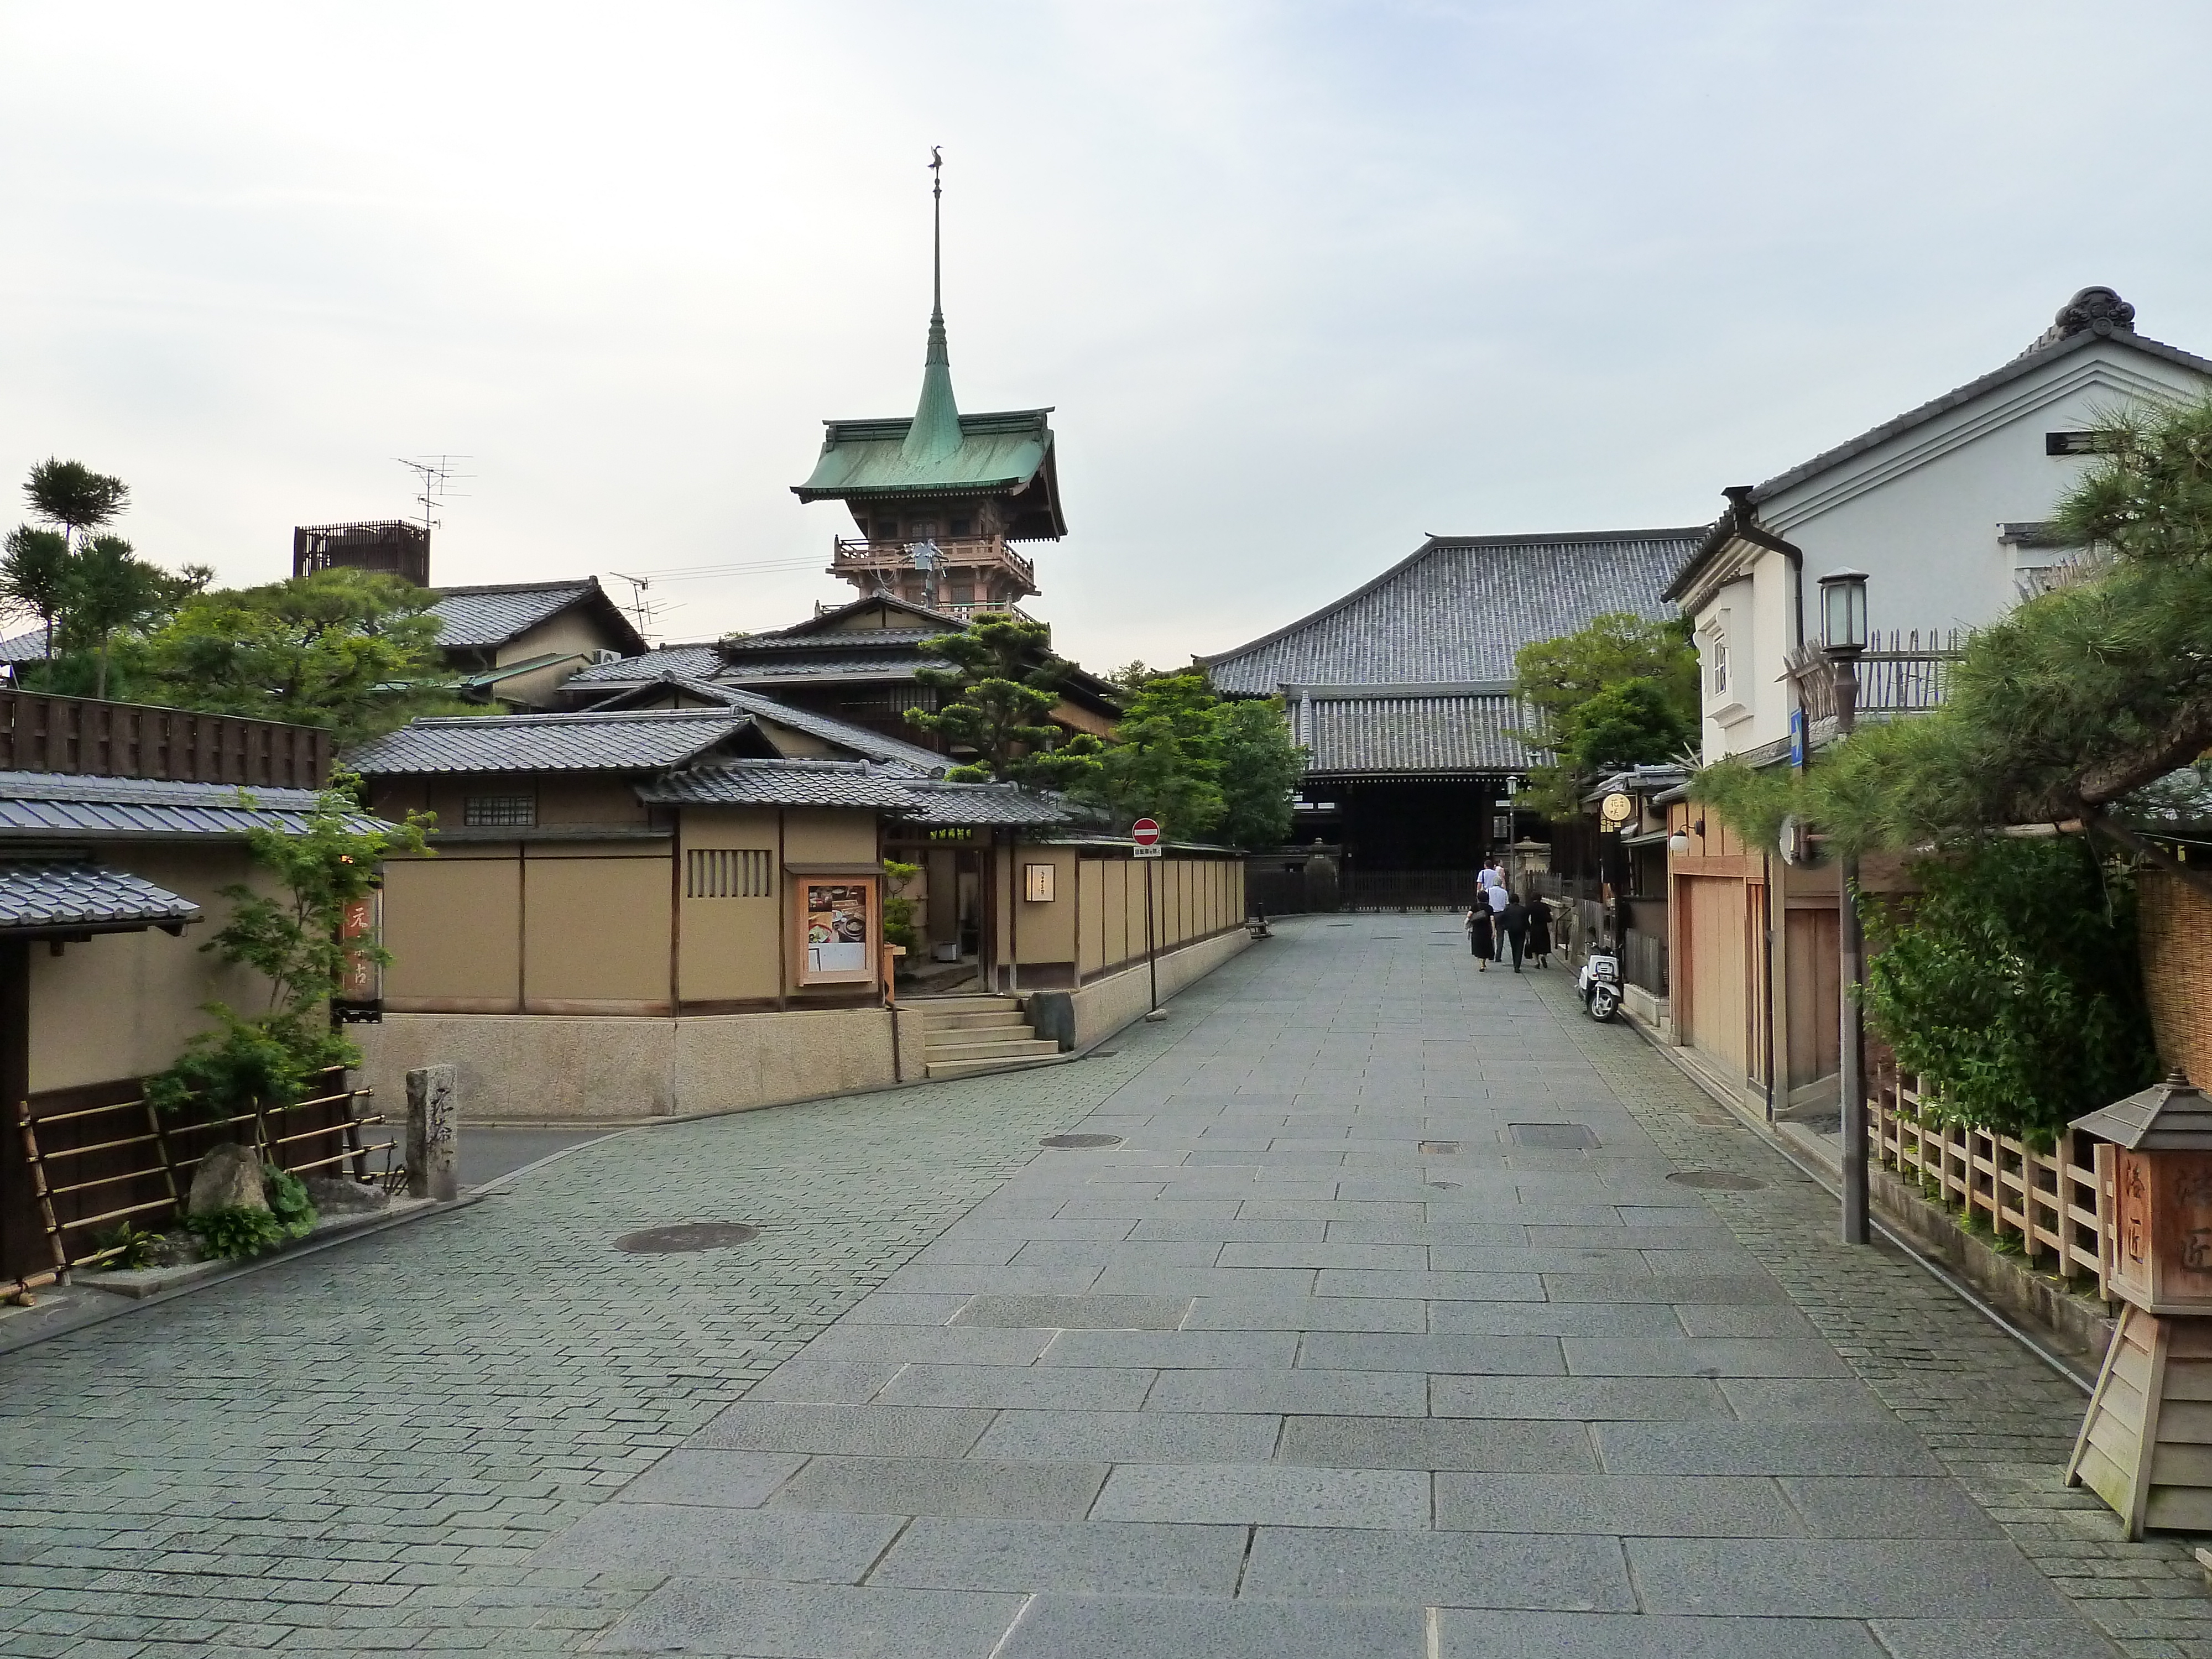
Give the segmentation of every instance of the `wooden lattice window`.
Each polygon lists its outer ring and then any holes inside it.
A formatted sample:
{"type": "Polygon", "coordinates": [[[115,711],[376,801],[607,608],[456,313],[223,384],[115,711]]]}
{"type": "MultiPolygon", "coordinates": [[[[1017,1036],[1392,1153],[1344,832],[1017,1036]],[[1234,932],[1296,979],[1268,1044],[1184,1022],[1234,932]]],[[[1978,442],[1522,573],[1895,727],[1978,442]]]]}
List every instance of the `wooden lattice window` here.
{"type": "Polygon", "coordinates": [[[692,898],[749,898],[773,896],[773,868],[771,851],[764,849],[734,848],[688,849],[686,855],[686,896],[692,898]]]}
{"type": "Polygon", "coordinates": [[[470,795],[465,798],[464,820],[465,827],[535,827],[535,797],[530,794],[502,794],[499,795],[470,795]]]}

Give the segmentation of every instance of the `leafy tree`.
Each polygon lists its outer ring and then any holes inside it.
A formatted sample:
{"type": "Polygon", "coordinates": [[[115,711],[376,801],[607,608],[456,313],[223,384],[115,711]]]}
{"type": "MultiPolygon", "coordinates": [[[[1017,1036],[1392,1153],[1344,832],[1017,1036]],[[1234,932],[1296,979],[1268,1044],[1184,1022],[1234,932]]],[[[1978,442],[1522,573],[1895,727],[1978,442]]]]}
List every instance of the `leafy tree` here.
{"type": "Polygon", "coordinates": [[[330,1026],[324,1008],[343,984],[349,954],[361,954],[381,964],[392,959],[375,940],[342,941],[339,931],[347,906],[371,891],[381,861],[395,853],[424,853],[429,816],[412,813],[396,825],[362,817],[349,779],[341,777],[322,793],[303,830],[290,833],[264,826],[247,832],[249,856],[275,878],[276,895],[236,883],[217,890],[233,906],[229,920],[201,949],[229,964],[247,966],[264,976],[270,987],[268,1006],[260,1015],[243,1015],[221,1001],[206,1005],[219,1025],[193,1040],[174,1066],[146,1081],[146,1097],[159,1110],[175,1111],[195,1103],[221,1116],[299,1101],[323,1070],[359,1064],[359,1051],[330,1026]]]}
{"type": "Polygon", "coordinates": [[[96,659],[95,697],[106,697],[112,641],[118,631],[135,629],[173,614],[180,602],[204,586],[209,574],[204,568],[177,576],[136,556],[131,543],[119,537],[103,534],[86,538],[70,562],[58,624],[59,641],[65,653],[88,653],[96,659]]]}
{"type": "Polygon", "coordinates": [[[421,714],[472,711],[453,696],[435,641],[441,619],[428,613],[436,596],[390,574],[340,568],[255,588],[198,592],[145,641],[143,668],[158,702],[208,711],[329,727],[343,747],[403,724],[421,714]]]}
{"type": "Polygon", "coordinates": [[[2071,1119],[2148,1084],[2157,1061],[2138,974],[2128,970],[2136,956],[2133,884],[2124,871],[2105,871],[2081,838],[1997,838],[1914,866],[1922,893],[1903,898],[1858,900],[1878,950],[1869,963],[1865,996],[1869,1016],[1905,1070],[1917,1073],[1936,1112],[2047,1147],[2071,1119]]]}
{"type": "Polygon", "coordinates": [[[1601,614],[1577,632],[1523,647],[1515,659],[1519,696],[1536,716],[1534,732],[1522,734],[1553,757],[1531,768],[1531,786],[1522,799],[1534,809],[1558,817],[1577,811],[1583,793],[1607,770],[1671,759],[1696,738],[1699,713],[1698,666],[1686,619],[1650,622],[1627,611],[1601,614]]]}
{"type": "Polygon", "coordinates": [[[54,655],[57,620],[66,602],[73,553],[65,532],[22,526],[9,532],[0,556],[0,602],[12,616],[36,619],[41,629],[46,659],[50,661],[54,655]]]}
{"type": "Polygon", "coordinates": [[[1262,848],[1282,846],[1291,836],[1294,816],[1293,794],[1304,769],[1305,752],[1293,741],[1280,698],[1224,700],[1214,711],[1215,739],[1219,758],[1218,781],[1225,811],[1216,832],[1220,839],[1239,848],[1262,848]]]}
{"type": "Polygon", "coordinates": [[[1216,709],[1218,700],[1200,673],[1153,677],[1132,699],[1101,758],[1097,780],[1085,791],[1109,805],[1124,824],[1141,817],[1155,817],[1178,839],[1208,839],[1226,814],[1227,804],[1221,787],[1216,709]]]}
{"type": "Polygon", "coordinates": [[[51,458],[33,467],[23,489],[33,516],[51,524],[60,526],[65,540],[73,544],[80,531],[103,527],[122,514],[128,503],[130,489],[119,477],[96,473],[78,462],[51,458]]]}
{"type": "Polygon", "coordinates": [[[947,778],[955,781],[1004,781],[1064,787],[1085,774],[1101,749],[1096,738],[1079,735],[1070,739],[1047,719],[1058,702],[1057,690],[1073,665],[1051,652],[1045,625],[1005,615],[978,617],[963,633],[939,636],[926,642],[926,650],[953,665],[945,669],[922,667],[915,677],[950,696],[935,714],[915,708],[904,712],[908,721],[975,754],[973,762],[948,769],[947,778]]]}

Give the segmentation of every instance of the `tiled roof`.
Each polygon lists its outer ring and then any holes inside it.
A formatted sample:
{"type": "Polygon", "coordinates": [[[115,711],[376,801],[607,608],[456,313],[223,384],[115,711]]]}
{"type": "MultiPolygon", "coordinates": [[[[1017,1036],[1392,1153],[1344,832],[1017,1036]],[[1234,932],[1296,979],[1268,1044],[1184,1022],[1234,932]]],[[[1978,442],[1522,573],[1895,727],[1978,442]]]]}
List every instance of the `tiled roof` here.
{"type": "Polygon", "coordinates": [[[1626,610],[1654,620],[1671,613],[1660,593],[1705,530],[1700,526],[1603,533],[1431,539],[1408,558],[1340,601],[1235,650],[1200,659],[1218,690],[1237,695],[1267,695],[1284,685],[1512,680],[1520,647],[1574,631],[1603,612],[1626,610]]]}
{"type": "Polygon", "coordinates": [[[44,661],[47,655],[46,647],[46,630],[42,627],[39,627],[0,641],[0,663],[20,664],[44,661]]]}
{"type": "Polygon", "coordinates": [[[0,933],[73,928],[112,929],[123,927],[173,926],[201,919],[200,906],[137,876],[80,862],[0,863],[0,933]]]}
{"type": "Polygon", "coordinates": [[[603,684],[613,687],[646,682],[669,673],[692,675],[709,674],[720,666],[721,660],[717,645],[709,642],[672,645],[641,654],[581,669],[565,683],[569,688],[603,684]]]}
{"type": "Polygon", "coordinates": [[[678,711],[423,718],[365,744],[343,757],[349,769],[367,775],[519,771],[636,771],[658,769],[691,762],[745,726],[747,718],[733,711],[678,711]]]}
{"type": "Polygon", "coordinates": [[[636,787],[640,800],[656,804],[848,807],[903,811],[912,804],[907,784],[864,762],[742,759],[699,766],[636,787]]]}
{"type": "Polygon", "coordinates": [[[956,763],[943,755],[872,730],[733,686],[676,674],[665,674],[639,690],[649,690],[653,684],[672,686],[694,696],[799,730],[872,760],[894,765],[923,777],[935,776],[956,763]]]}
{"type": "Polygon", "coordinates": [[[920,823],[934,825],[1006,825],[1059,824],[1077,822],[1081,815],[1057,798],[1007,784],[952,783],[933,781],[905,786],[916,807],[913,817],[920,823]]]}
{"type": "MultiPolygon", "coordinates": [[[[314,791],[259,787],[242,792],[238,785],[0,770],[0,836],[111,836],[137,838],[241,835],[252,829],[266,827],[295,831],[303,829],[319,799],[314,791]]],[[[363,817],[360,823],[373,825],[378,821],[363,817]]]]}
{"type": "Polygon", "coordinates": [[[719,678],[740,684],[758,680],[787,681],[808,678],[842,679],[911,680],[921,659],[880,657],[811,657],[779,660],[773,659],[738,662],[725,668],[719,678]]]}
{"type": "Polygon", "coordinates": [[[725,658],[811,651],[848,652],[857,649],[909,647],[961,629],[959,623],[933,629],[870,629],[805,634],[765,634],[731,639],[721,647],[725,658]]]}
{"type": "Polygon", "coordinates": [[[599,589],[594,577],[550,583],[442,588],[431,612],[444,620],[437,639],[441,647],[483,647],[502,644],[599,589]]]}
{"type": "Polygon", "coordinates": [[[1519,772],[1532,763],[1531,751],[1512,732],[1528,724],[1516,700],[1509,695],[1316,699],[1291,711],[1309,753],[1308,769],[1311,774],[1519,772]]]}

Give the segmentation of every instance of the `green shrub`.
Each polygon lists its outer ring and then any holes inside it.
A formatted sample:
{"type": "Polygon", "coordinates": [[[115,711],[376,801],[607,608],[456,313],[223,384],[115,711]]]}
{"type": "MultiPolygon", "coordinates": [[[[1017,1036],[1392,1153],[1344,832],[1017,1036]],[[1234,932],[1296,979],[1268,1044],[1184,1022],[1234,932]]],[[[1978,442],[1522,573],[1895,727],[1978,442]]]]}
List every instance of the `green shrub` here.
{"type": "Polygon", "coordinates": [[[140,1230],[125,1219],[107,1233],[94,1236],[94,1244],[99,1249],[116,1252],[98,1265],[100,1271],[121,1271],[142,1269],[159,1265],[160,1253],[167,1242],[163,1234],[140,1230]]]}
{"type": "Polygon", "coordinates": [[[318,1220],[318,1214],[301,1178],[272,1164],[264,1164],[264,1192],[271,1212],[287,1237],[295,1239],[306,1237],[318,1220]]]}
{"type": "Polygon", "coordinates": [[[2137,966],[2133,884],[2125,871],[2102,868],[2081,837],[1994,838],[1914,866],[1922,893],[1893,901],[1862,895],[1857,900],[1876,950],[1867,968],[1866,1003],[1870,1018],[1905,1071],[1917,1074],[1931,1114],[2049,1147],[2069,1120],[2146,1085],[2156,1075],[2156,1060],[2137,966]]]}
{"type": "Polygon", "coordinates": [[[185,1225],[198,1237],[207,1254],[216,1258],[242,1260],[263,1254],[285,1243],[289,1236],[285,1227],[271,1210],[244,1206],[229,1206],[185,1218],[185,1225]]]}

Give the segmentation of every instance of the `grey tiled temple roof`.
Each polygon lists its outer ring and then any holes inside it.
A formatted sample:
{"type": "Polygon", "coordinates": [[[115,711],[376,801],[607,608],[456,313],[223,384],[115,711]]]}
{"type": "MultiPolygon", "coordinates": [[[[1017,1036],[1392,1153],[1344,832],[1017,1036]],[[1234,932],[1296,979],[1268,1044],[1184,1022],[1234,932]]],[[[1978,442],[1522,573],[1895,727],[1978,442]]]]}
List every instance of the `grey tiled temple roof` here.
{"type": "Polygon", "coordinates": [[[44,661],[48,654],[46,647],[46,630],[41,626],[0,641],[0,663],[20,664],[44,661]]]}
{"type": "Polygon", "coordinates": [[[1217,689],[1233,695],[1268,695],[1285,685],[1510,681],[1520,647],[1573,631],[1606,611],[1627,611],[1654,620],[1672,613],[1661,592],[1705,532],[1699,527],[1561,535],[1431,538],[1411,556],[1339,601],[1234,650],[1200,658],[1217,689]]]}
{"type": "Polygon", "coordinates": [[[747,726],[749,718],[732,709],[424,718],[364,744],[344,757],[349,769],[367,775],[519,771],[645,771],[679,765],[699,757],[747,726]]]}
{"type": "Polygon", "coordinates": [[[437,641],[441,647],[482,647],[502,644],[599,589],[595,579],[580,579],[554,583],[507,585],[443,589],[431,612],[443,620],[437,641]]]}
{"type": "Polygon", "coordinates": [[[200,906],[139,877],[82,862],[0,862],[0,933],[179,925],[200,919],[200,906]]]}
{"type": "Polygon", "coordinates": [[[1309,751],[1309,774],[1519,772],[1531,764],[1531,753],[1513,732],[1526,726],[1527,719],[1516,697],[1499,696],[1376,696],[1315,700],[1291,707],[1294,726],[1309,751]]]}
{"type": "Polygon", "coordinates": [[[671,645],[645,653],[581,669],[565,683],[571,687],[581,688],[602,684],[612,689],[647,682],[671,674],[697,676],[710,674],[721,665],[719,647],[712,642],[671,645]]]}
{"type": "Polygon", "coordinates": [[[936,776],[955,763],[945,756],[861,726],[733,686],[690,677],[666,673],[637,689],[644,692],[657,684],[671,686],[693,696],[801,731],[874,761],[892,764],[923,777],[936,776]]]}
{"type": "Polygon", "coordinates": [[[652,804],[851,807],[904,812],[912,802],[903,781],[862,762],[741,759],[696,767],[636,787],[640,799],[652,804]]]}
{"type": "Polygon", "coordinates": [[[254,828],[303,829],[319,799],[314,791],[267,787],[243,791],[235,784],[127,779],[36,772],[0,771],[0,836],[116,836],[137,838],[242,835],[254,828]]]}
{"type": "Polygon", "coordinates": [[[1010,784],[955,783],[936,781],[908,783],[905,789],[915,804],[914,817],[920,823],[944,825],[1024,825],[1063,824],[1079,821],[1079,814],[1058,797],[1024,789],[1010,784]]]}

